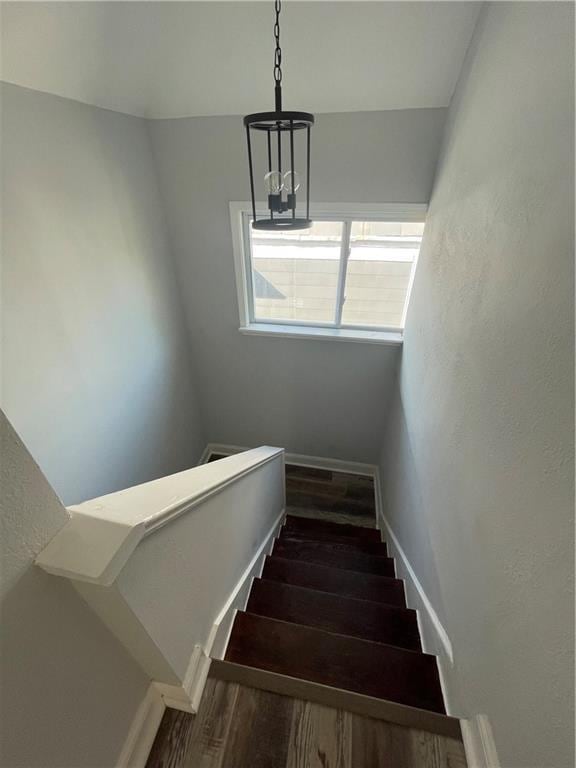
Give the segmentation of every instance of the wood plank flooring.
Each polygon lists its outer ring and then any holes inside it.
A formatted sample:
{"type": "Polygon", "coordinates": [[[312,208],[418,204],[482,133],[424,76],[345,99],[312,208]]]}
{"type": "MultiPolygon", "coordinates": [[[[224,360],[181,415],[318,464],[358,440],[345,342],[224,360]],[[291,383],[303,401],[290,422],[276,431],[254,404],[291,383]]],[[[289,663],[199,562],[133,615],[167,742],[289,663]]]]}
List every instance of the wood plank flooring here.
{"type": "MultiPolygon", "coordinates": [[[[370,528],[375,528],[374,482],[371,477],[302,466],[286,464],[286,508],[288,514],[338,523],[349,523],[370,528]]],[[[212,454],[209,458],[209,463],[227,457],[222,454],[212,454]]]]}
{"type": "Polygon", "coordinates": [[[375,527],[375,518],[374,483],[371,477],[286,464],[286,497],[288,514],[320,519],[337,523],[351,523],[357,526],[375,527]]]}
{"type": "Polygon", "coordinates": [[[463,746],[459,740],[393,724],[313,703],[209,677],[197,717],[167,709],[146,768],[466,768],[463,746]],[[183,743],[181,737],[183,729],[188,734],[183,743]]]}
{"type": "Polygon", "coordinates": [[[325,506],[342,506],[337,502],[342,502],[347,506],[352,505],[356,511],[370,511],[374,510],[373,495],[373,482],[371,477],[343,472],[297,465],[288,463],[286,467],[286,477],[287,487],[295,498],[300,494],[322,495],[328,500],[325,506]]]}
{"type": "Polygon", "coordinates": [[[184,764],[190,746],[195,716],[175,709],[167,708],[164,714],[154,742],[146,764],[146,768],[181,768],[184,764]]]}

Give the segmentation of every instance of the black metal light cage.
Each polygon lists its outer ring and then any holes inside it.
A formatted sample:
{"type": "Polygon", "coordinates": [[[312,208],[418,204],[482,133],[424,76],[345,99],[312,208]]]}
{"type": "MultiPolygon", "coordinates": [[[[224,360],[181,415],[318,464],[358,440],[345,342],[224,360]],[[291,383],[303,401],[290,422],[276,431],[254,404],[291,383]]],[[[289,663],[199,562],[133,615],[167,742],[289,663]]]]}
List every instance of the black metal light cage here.
{"type": "Polygon", "coordinates": [[[281,8],[281,0],[275,0],[275,10],[276,14],[274,32],[276,43],[274,65],[275,95],[275,111],[250,114],[244,117],[247,141],[253,221],[252,228],[259,230],[292,230],[307,229],[312,225],[309,209],[310,177],[310,139],[311,127],[314,123],[314,116],[306,112],[282,110],[282,94],[281,83],[282,79],[279,17],[281,8]],[[258,219],[256,206],[252,143],[253,132],[266,134],[266,143],[268,175],[277,172],[282,180],[283,165],[282,136],[289,133],[289,166],[291,183],[284,200],[281,187],[277,193],[268,193],[267,197],[268,217],[258,219]],[[295,184],[295,158],[294,133],[306,130],[306,172],[304,209],[305,216],[297,217],[297,200],[295,184]]]}
{"type": "Polygon", "coordinates": [[[279,110],[272,112],[253,113],[244,118],[247,139],[253,221],[253,228],[259,230],[296,230],[309,228],[312,224],[309,211],[310,177],[310,137],[311,127],[314,123],[314,115],[304,112],[279,110]],[[289,169],[291,173],[291,187],[287,192],[287,200],[283,201],[282,194],[268,194],[269,217],[258,219],[256,206],[251,131],[265,132],[266,136],[268,167],[269,172],[277,171],[281,176],[283,171],[282,134],[289,133],[289,169]],[[295,188],[295,162],[294,135],[295,131],[306,131],[306,161],[305,198],[303,205],[305,212],[305,217],[297,217],[297,198],[295,188]],[[282,216],[282,214],[289,211],[290,216],[282,216]]]}

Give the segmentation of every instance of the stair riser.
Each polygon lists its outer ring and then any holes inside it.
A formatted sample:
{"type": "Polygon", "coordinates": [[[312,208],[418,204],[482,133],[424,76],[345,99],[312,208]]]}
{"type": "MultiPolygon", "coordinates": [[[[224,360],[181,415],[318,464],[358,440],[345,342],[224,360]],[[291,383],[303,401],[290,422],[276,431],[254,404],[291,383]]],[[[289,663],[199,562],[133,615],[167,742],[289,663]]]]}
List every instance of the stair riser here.
{"type": "Polygon", "coordinates": [[[380,698],[388,699],[399,703],[443,713],[444,709],[435,657],[313,629],[240,612],[236,617],[225,660],[380,698]]]}
{"type": "MultiPolygon", "coordinates": [[[[311,682],[221,660],[211,660],[210,676],[217,679],[235,683],[306,701],[314,702],[333,709],[337,709],[369,718],[384,721],[415,730],[441,735],[462,742],[462,736],[460,722],[457,718],[425,710],[410,707],[386,700],[371,697],[311,682]]],[[[373,755],[374,759],[378,761],[378,755],[373,755]]],[[[464,764],[459,762],[460,768],[464,768],[464,764]]],[[[401,768],[394,765],[388,768],[401,768]]],[[[404,768],[406,763],[402,761],[404,768]]]]}
{"type": "Polygon", "coordinates": [[[375,518],[375,508],[374,501],[365,501],[346,498],[339,499],[320,494],[291,489],[287,487],[287,495],[286,499],[288,507],[293,507],[305,510],[312,510],[333,513],[343,513],[364,518],[375,518]]]}
{"type": "Polygon", "coordinates": [[[400,580],[342,570],[294,560],[267,557],[263,569],[262,578],[269,579],[355,599],[366,600],[403,607],[405,607],[405,598],[403,584],[400,580]]]}
{"type": "Polygon", "coordinates": [[[308,518],[294,516],[288,515],[285,522],[285,528],[302,531],[317,531],[325,533],[331,533],[340,536],[351,537],[355,539],[380,542],[380,533],[374,528],[368,528],[346,524],[323,522],[308,518]]]}
{"type": "Polygon", "coordinates": [[[277,539],[274,545],[273,554],[285,558],[327,565],[331,567],[389,577],[395,577],[394,561],[390,558],[380,557],[359,553],[354,553],[330,550],[330,548],[320,548],[313,543],[301,542],[290,542],[284,539],[277,539]]]}
{"type": "Polygon", "coordinates": [[[374,603],[344,598],[339,595],[333,595],[266,580],[256,579],[253,584],[246,612],[325,630],[331,632],[392,645],[417,651],[421,649],[415,612],[405,609],[389,607],[374,603]]]}
{"type": "Polygon", "coordinates": [[[319,534],[310,532],[306,533],[297,531],[282,529],[279,537],[282,541],[293,542],[303,542],[307,544],[311,544],[315,543],[318,547],[327,547],[339,551],[355,553],[361,553],[376,556],[387,557],[388,555],[386,543],[354,541],[350,538],[319,534]]]}

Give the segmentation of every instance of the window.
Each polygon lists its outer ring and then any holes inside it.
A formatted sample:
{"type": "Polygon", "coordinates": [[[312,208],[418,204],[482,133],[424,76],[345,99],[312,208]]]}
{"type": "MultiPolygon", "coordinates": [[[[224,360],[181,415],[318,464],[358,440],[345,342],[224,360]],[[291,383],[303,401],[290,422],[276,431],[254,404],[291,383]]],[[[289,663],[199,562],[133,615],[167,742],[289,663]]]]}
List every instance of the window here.
{"type": "Polygon", "coordinates": [[[330,338],[400,344],[412,281],[424,228],[425,206],[323,206],[321,211],[314,211],[314,224],[309,230],[279,232],[253,231],[250,226],[252,217],[247,205],[232,203],[231,208],[242,332],[330,338]]]}

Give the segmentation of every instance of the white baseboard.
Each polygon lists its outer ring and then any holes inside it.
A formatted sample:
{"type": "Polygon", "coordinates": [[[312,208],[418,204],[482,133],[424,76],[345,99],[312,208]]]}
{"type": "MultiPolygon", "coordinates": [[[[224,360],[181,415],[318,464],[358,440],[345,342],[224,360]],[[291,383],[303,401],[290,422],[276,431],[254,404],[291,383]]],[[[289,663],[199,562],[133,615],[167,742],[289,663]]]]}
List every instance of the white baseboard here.
{"type": "Polygon", "coordinates": [[[194,648],[183,681],[181,685],[172,685],[159,682],[154,683],[166,706],[186,712],[196,713],[197,711],[209,669],[210,661],[202,646],[197,644],[194,648]]]}
{"type": "Polygon", "coordinates": [[[461,727],[468,768],[500,768],[500,764],[490,723],[487,715],[476,715],[474,718],[461,720],[461,727]]]}
{"type": "Polygon", "coordinates": [[[380,477],[378,470],[375,476],[377,516],[378,526],[385,534],[391,550],[397,555],[397,559],[409,582],[415,590],[429,622],[433,627],[444,652],[452,665],[454,661],[453,647],[448,634],[417,576],[409,560],[383,511],[380,477]]]}
{"type": "MultiPolygon", "coordinates": [[[[406,587],[411,589],[413,598],[411,607],[417,609],[418,623],[424,650],[437,656],[438,667],[444,700],[449,714],[451,714],[450,699],[445,680],[445,671],[454,664],[454,656],[453,647],[448,634],[417,576],[408,558],[384,513],[382,491],[378,470],[375,475],[378,528],[385,534],[391,553],[396,558],[399,577],[404,579],[406,587]],[[426,640],[429,628],[435,637],[434,647],[426,648],[426,640]]],[[[460,720],[468,768],[501,768],[498,757],[490,723],[486,715],[477,715],[473,718],[460,720]]]]}
{"type": "Polygon", "coordinates": [[[330,471],[369,476],[374,477],[376,469],[375,465],[364,463],[335,459],[291,453],[285,453],[285,462],[292,465],[309,467],[319,469],[325,469],[330,471]]]}
{"type": "Polygon", "coordinates": [[[441,688],[448,715],[456,716],[453,710],[452,699],[447,683],[447,674],[454,664],[454,658],[453,647],[449,636],[416,574],[395,533],[385,515],[379,469],[375,474],[377,525],[386,538],[390,552],[396,562],[397,574],[404,582],[408,605],[416,610],[420,637],[424,651],[436,656],[441,688]]]}
{"type": "Polygon", "coordinates": [[[285,515],[284,509],[273,523],[257,551],[237,582],[215,620],[210,634],[204,647],[206,655],[220,659],[224,657],[225,652],[234,617],[236,611],[244,609],[247,601],[253,578],[261,574],[265,557],[270,553],[275,538],[283,522],[285,515]]]}
{"type": "Polygon", "coordinates": [[[151,683],[143,700],[137,710],[116,764],[116,768],[145,768],[146,763],[165,709],[165,703],[154,683],[151,683]]]}
{"type": "Polygon", "coordinates": [[[184,679],[184,687],[189,697],[192,712],[197,713],[204,688],[209,671],[210,663],[210,658],[203,647],[197,645],[184,679]]]}
{"type": "Polygon", "coordinates": [[[165,706],[187,712],[197,713],[209,670],[211,657],[223,658],[231,629],[235,612],[245,607],[253,578],[261,573],[265,557],[271,550],[275,536],[284,519],[285,512],[283,509],[267,533],[263,541],[232,590],[225,603],[216,617],[205,645],[195,645],[181,685],[173,685],[157,682],[153,683],[165,706]]]}
{"type": "Polygon", "coordinates": [[[200,465],[208,463],[211,454],[217,452],[213,446],[213,444],[208,443],[205,447],[197,464],[200,465]]]}
{"type": "MultiPolygon", "coordinates": [[[[417,576],[408,558],[384,513],[379,471],[375,477],[378,527],[385,533],[391,553],[396,558],[399,577],[404,579],[406,587],[412,591],[413,603],[410,607],[417,609],[419,630],[423,643],[423,650],[432,653],[437,656],[438,667],[443,695],[448,714],[452,714],[450,704],[450,698],[445,679],[445,673],[454,663],[453,647],[448,634],[417,576]],[[429,630],[435,635],[434,647],[427,647],[426,640],[429,630]]],[[[478,715],[473,718],[460,720],[468,768],[500,768],[498,757],[490,723],[486,715],[478,715]]]]}
{"type": "MultiPolygon", "coordinates": [[[[377,467],[371,464],[314,456],[292,453],[285,453],[285,462],[292,465],[301,466],[305,466],[318,469],[323,469],[340,472],[371,476],[374,477],[376,473],[377,467]]],[[[207,463],[212,453],[219,454],[230,455],[246,451],[251,449],[245,447],[213,443],[209,443],[203,452],[199,463],[207,463]]]]}
{"type": "Polygon", "coordinates": [[[203,452],[199,461],[199,464],[203,464],[208,462],[212,454],[233,455],[248,450],[246,447],[215,443],[208,443],[203,452]]]}
{"type": "Polygon", "coordinates": [[[390,548],[396,555],[407,578],[417,592],[424,610],[430,623],[434,628],[436,634],[451,664],[453,664],[454,660],[453,648],[449,636],[411,565],[387,519],[380,513],[379,521],[385,530],[386,540],[392,545],[390,548]]]}

